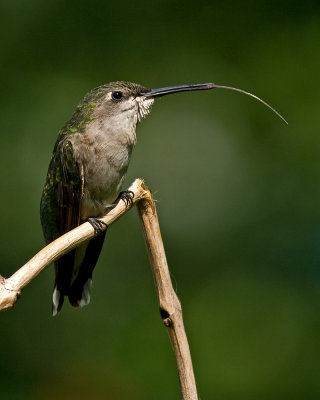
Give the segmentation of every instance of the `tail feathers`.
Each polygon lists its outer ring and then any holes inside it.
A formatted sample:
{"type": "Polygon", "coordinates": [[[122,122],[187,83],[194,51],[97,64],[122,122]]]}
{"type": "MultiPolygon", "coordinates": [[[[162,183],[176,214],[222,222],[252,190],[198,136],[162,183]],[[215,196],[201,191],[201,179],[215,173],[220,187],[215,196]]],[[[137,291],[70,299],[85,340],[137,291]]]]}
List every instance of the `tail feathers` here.
{"type": "Polygon", "coordinates": [[[73,284],[68,295],[69,300],[70,304],[74,307],[82,307],[87,305],[90,303],[91,291],[92,283],[92,279],[90,276],[85,283],[77,282],[73,284]]]}
{"type": "Polygon", "coordinates": [[[92,284],[92,280],[90,277],[85,284],[83,288],[82,297],[79,303],[79,306],[82,307],[89,304],[90,303],[91,291],[92,284]]]}
{"type": "Polygon", "coordinates": [[[55,262],[55,267],[56,277],[55,281],[53,294],[52,299],[52,315],[55,316],[61,309],[63,305],[64,301],[64,297],[68,292],[70,286],[70,282],[72,277],[73,267],[75,254],[75,250],[72,251],[63,256],[55,262]]]}
{"type": "Polygon", "coordinates": [[[53,294],[52,313],[55,316],[61,309],[64,301],[64,297],[68,296],[70,304],[74,307],[82,307],[90,303],[90,294],[92,283],[92,273],[99,257],[104,240],[106,231],[93,238],[81,248],[81,246],[62,257],[56,262],[56,281],[53,294]]]}
{"type": "Polygon", "coordinates": [[[54,316],[61,310],[64,300],[64,295],[60,293],[56,286],[54,289],[52,301],[52,315],[54,316]]]}
{"type": "MultiPolygon", "coordinates": [[[[75,307],[82,307],[88,305],[90,302],[91,294],[92,280],[90,277],[83,286],[81,296],[80,293],[76,296],[74,290],[72,294],[68,295],[70,303],[75,307]]],[[[64,295],[55,287],[53,294],[52,301],[52,315],[55,316],[61,309],[63,305],[64,301],[64,295]]]]}

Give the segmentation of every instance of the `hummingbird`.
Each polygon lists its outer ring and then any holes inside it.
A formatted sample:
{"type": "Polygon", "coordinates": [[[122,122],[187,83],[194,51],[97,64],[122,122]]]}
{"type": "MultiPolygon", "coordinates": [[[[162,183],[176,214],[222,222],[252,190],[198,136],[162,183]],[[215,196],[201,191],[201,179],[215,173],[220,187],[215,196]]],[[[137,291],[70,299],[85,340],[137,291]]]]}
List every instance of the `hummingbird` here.
{"type": "Polygon", "coordinates": [[[155,99],[162,96],[180,92],[221,88],[239,91],[255,98],[270,108],[282,119],[281,115],[265,102],[256,96],[240,89],[209,83],[173,86],[151,89],[131,82],[117,81],[97,87],[88,92],[76,108],[71,118],[59,132],[49,166],[40,204],[41,223],[45,239],[47,244],[86,221],[90,222],[97,233],[95,237],[83,243],[75,249],[64,255],[55,262],[55,280],[52,301],[52,314],[56,315],[61,309],[66,295],[73,307],[81,307],[89,304],[93,270],[98,260],[107,230],[102,230],[99,218],[114,206],[118,198],[123,198],[127,204],[132,202],[132,193],[121,192],[133,149],[137,141],[136,134],[136,125],[149,114],[155,99]]]}

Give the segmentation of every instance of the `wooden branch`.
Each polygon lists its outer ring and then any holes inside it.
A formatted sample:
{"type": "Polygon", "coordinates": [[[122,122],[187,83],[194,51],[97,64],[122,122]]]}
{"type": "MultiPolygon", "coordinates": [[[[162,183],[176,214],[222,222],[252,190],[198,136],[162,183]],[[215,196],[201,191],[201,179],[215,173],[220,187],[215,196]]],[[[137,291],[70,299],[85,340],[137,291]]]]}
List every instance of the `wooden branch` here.
{"type": "MultiPolygon", "coordinates": [[[[86,240],[94,237],[95,232],[90,223],[86,222],[55,240],[40,251],[30,260],[10,277],[6,279],[0,275],[0,311],[11,308],[20,296],[21,290],[37,276],[42,270],[64,254],[68,252],[86,240]]],[[[121,200],[109,213],[99,219],[109,225],[115,221],[128,210],[124,201],[121,200]]],[[[134,193],[133,204],[150,194],[145,189],[142,179],[136,179],[128,189],[134,193]]],[[[106,229],[106,227],[101,228],[106,229]]]]}
{"type": "Polygon", "coordinates": [[[160,314],[165,326],[167,327],[177,364],[183,400],[197,400],[198,398],[189,347],[186,334],[184,328],[181,304],[173,288],[160,231],[155,204],[149,191],[149,195],[136,204],[142,224],[146,245],[158,295],[160,314]]]}
{"type": "MultiPolygon", "coordinates": [[[[155,205],[150,192],[145,186],[141,179],[136,179],[128,189],[134,193],[133,203],[136,203],[141,221],[157,291],[161,317],[168,331],[176,359],[181,387],[183,400],[198,400],[197,392],[189,347],[183,323],[181,304],[173,288],[161,236],[155,205]]],[[[94,237],[95,232],[90,223],[87,222],[60,237],[38,252],[34,257],[11,276],[6,279],[0,275],[0,311],[13,307],[19,297],[23,288],[29,283],[47,266],[86,240],[94,237]]],[[[119,201],[111,211],[100,219],[108,225],[112,224],[128,210],[124,201],[119,201]]]]}

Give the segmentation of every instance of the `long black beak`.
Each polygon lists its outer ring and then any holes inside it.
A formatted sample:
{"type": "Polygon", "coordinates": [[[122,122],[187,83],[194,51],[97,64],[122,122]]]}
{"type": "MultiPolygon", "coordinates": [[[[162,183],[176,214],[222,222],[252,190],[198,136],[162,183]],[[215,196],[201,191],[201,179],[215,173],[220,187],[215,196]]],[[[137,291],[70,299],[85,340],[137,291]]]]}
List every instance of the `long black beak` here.
{"type": "Polygon", "coordinates": [[[181,85],[164,87],[160,88],[152,89],[148,92],[144,93],[141,93],[142,96],[149,97],[160,97],[164,95],[170,94],[187,91],[200,90],[205,90],[212,89],[216,87],[217,86],[212,83],[206,83],[202,84],[199,84],[181,85]]]}
{"type": "Polygon", "coordinates": [[[221,85],[217,85],[213,83],[204,83],[202,84],[195,84],[183,85],[171,86],[153,89],[147,92],[140,93],[141,96],[154,98],[159,97],[166,95],[180,92],[200,90],[208,90],[212,89],[219,88],[230,90],[237,91],[252,97],[262,103],[270,109],[280,118],[287,124],[288,123],[283,116],[267,103],[263,100],[257,96],[253,94],[237,88],[221,85]]]}

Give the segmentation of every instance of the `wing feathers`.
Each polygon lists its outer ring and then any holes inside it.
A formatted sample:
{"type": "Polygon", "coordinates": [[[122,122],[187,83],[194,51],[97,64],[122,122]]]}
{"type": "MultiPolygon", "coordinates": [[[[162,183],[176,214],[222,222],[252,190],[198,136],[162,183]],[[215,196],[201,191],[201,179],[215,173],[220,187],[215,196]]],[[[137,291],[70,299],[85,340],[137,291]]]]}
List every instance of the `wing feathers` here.
{"type": "MultiPolygon", "coordinates": [[[[72,144],[68,137],[64,137],[57,145],[49,167],[46,184],[41,205],[41,219],[47,243],[74,228],[80,224],[80,205],[84,191],[85,173],[83,165],[80,160],[76,160],[72,144]]],[[[90,301],[90,290],[92,282],[92,272],[98,259],[105,237],[105,231],[104,233],[83,244],[76,249],[63,256],[55,262],[56,277],[52,301],[52,312],[54,316],[61,310],[64,300],[64,296],[68,296],[71,304],[76,307],[87,305],[90,301]]]]}

